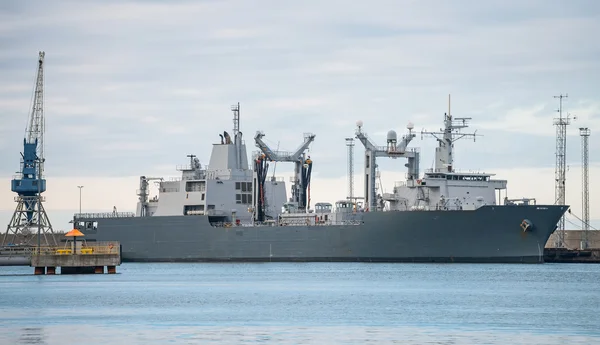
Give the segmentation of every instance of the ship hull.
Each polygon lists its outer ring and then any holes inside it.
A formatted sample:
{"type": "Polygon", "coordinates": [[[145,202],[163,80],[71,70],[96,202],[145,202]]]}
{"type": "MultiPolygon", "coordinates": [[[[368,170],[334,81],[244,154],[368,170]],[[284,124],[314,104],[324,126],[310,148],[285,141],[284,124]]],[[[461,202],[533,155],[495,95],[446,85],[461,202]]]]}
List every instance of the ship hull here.
{"type": "Polygon", "coordinates": [[[362,225],[276,226],[249,226],[215,227],[210,225],[206,216],[174,216],[84,219],[97,222],[97,229],[84,231],[88,240],[121,242],[122,261],[153,262],[293,261],[330,262],[342,261],[365,262],[410,262],[543,263],[544,246],[560,218],[569,206],[529,206],[485,206],[473,211],[397,211],[365,213],[362,225]],[[526,218],[533,226],[525,232],[520,225],[526,218]]]}

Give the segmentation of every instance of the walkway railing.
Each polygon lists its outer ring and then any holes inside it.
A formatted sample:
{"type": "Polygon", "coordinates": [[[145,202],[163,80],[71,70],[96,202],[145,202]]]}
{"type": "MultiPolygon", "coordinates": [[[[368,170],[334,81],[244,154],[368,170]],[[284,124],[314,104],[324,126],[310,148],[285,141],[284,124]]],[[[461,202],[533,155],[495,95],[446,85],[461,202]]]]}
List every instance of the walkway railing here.
{"type": "Polygon", "coordinates": [[[75,213],[74,216],[77,219],[81,219],[102,218],[122,218],[135,217],[135,213],[133,212],[104,212],[100,213],[75,213]]]}
{"type": "Polygon", "coordinates": [[[119,254],[120,248],[120,242],[77,242],[74,254],[73,249],[73,242],[69,242],[65,245],[55,246],[33,247],[30,248],[31,255],[38,255],[42,256],[55,255],[108,255],[119,254]]]}

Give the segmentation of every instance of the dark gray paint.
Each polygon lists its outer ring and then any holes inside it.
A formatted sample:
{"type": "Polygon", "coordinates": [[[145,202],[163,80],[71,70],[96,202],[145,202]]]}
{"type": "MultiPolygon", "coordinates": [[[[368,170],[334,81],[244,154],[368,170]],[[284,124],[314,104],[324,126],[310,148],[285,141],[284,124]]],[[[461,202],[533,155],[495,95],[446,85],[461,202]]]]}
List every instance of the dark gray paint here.
{"type": "Polygon", "coordinates": [[[122,244],[122,261],[172,262],[195,261],[375,261],[396,262],[400,261],[485,262],[542,262],[544,246],[568,206],[531,206],[484,206],[474,211],[397,211],[365,213],[363,225],[298,226],[214,227],[209,224],[207,216],[177,216],[85,219],[98,222],[98,229],[94,231],[85,231],[87,240],[118,241],[122,244]],[[531,231],[523,232],[520,225],[525,218],[535,224],[531,231]]]}

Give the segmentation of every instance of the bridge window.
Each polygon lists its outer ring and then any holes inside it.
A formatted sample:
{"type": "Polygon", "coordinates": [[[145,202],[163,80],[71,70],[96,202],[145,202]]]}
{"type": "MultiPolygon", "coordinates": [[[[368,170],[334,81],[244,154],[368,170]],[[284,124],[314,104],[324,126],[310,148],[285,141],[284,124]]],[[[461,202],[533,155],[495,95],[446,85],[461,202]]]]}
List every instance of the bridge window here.
{"type": "Polygon", "coordinates": [[[186,192],[192,192],[205,191],[206,188],[205,181],[188,181],[190,182],[186,182],[186,187],[185,185],[186,192]]]}
{"type": "Polygon", "coordinates": [[[236,204],[252,204],[252,194],[236,194],[236,204]]]}
{"type": "Polygon", "coordinates": [[[252,182],[235,182],[236,196],[236,203],[239,204],[252,204],[252,182]]]}
{"type": "Polygon", "coordinates": [[[252,190],[252,182],[236,182],[235,185],[235,189],[239,191],[246,192],[251,192],[252,190]]]}
{"type": "MultiPolygon", "coordinates": [[[[480,175],[453,175],[451,180],[468,181],[485,182],[490,180],[490,176],[480,175]]],[[[448,176],[448,179],[450,179],[450,176],[448,176]]]]}

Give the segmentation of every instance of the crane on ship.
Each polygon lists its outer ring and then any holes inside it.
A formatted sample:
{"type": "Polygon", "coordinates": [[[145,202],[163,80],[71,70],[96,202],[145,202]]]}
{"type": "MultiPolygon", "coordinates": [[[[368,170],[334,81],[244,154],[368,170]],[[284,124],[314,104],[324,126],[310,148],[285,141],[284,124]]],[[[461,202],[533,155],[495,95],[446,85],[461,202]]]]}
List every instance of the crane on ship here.
{"type": "Polygon", "coordinates": [[[9,223],[1,245],[14,244],[21,244],[30,245],[33,239],[37,238],[38,249],[42,244],[42,237],[45,245],[56,245],[56,240],[54,236],[52,226],[43,205],[45,199],[42,195],[46,190],[46,181],[43,177],[45,159],[44,154],[44,136],[45,130],[44,107],[44,64],[45,52],[39,51],[37,73],[31,113],[27,123],[21,156],[20,170],[11,182],[11,190],[18,194],[15,198],[17,205],[14,213],[9,223]],[[32,236],[35,232],[38,236],[32,236]]]}
{"type": "Polygon", "coordinates": [[[366,211],[374,211],[378,209],[382,209],[383,199],[377,196],[376,189],[376,173],[377,169],[376,158],[381,157],[396,158],[403,157],[409,159],[406,165],[408,169],[407,180],[418,180],[419,172],[419,152],[415,149],[407,149],[408,145],[416,135],[413,131],[414,127],[412,123],[407,124],[408,133],[402,137],[400,142],[397,141],[397,135],[395,131],[391,130],[387,133],[387,146],[377,146],[367,135],[362,129],[363,121],[357,121],[356,137],[362,143],[365,148],[365,168],[364,172],[365,180],[365,203],[366,211]]]}
{"type": "Polygon", "coordinates": [[[258,131],[254,138],[256,145],[262,152],[255,161],[255,171],[259,172],[258,180],[259,196],[256,207],[257,211],[256,216],[258,222],[264,220],[264,207],[264,193],[263,188],[268,167],[266,161],[279,162],[293,162],[295,165],[294,175],[292,178],[292,194],[289,202],[300,211],[308,211],[310,207],[310,181],[312,170],[312,160],[306,155],[305,151],[314,140],[316,134],[308,133],[304,133],[304,142],[293,152],[273,151],[262,139],[266,135],[262,132],[258,131]]]}

